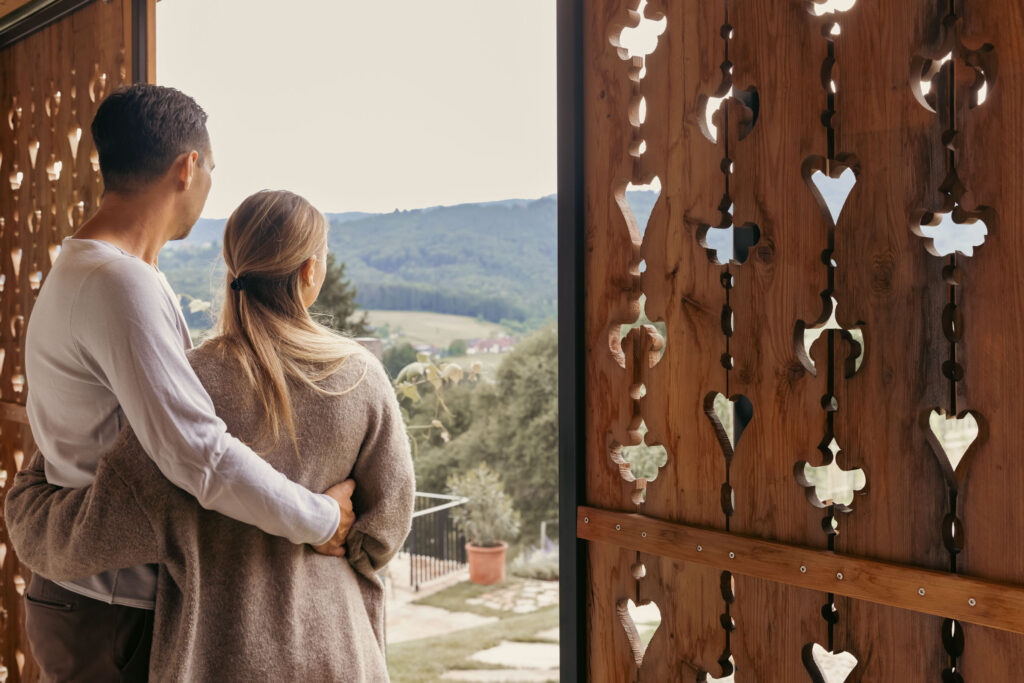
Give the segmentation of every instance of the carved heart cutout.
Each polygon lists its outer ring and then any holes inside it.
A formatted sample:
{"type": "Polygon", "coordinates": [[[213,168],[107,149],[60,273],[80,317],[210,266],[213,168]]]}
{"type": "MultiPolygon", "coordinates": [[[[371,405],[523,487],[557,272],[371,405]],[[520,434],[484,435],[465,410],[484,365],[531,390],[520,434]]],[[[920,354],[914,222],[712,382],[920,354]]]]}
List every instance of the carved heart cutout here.
{"type": "Polygon", "coordinates": [[[805,645],[802,652],[803,661],[813,683],[843,683],[858,664],[858,660],[851,653],[843,651],[838,653],[830,652],[817,643],[805,645]]]}
{"type": "Polygon", "coordinates": [[[737,394],[729,398],[718,392],[711,392],[704,399],[704,411],[711,422],[727,462],[731,462],[736,447],[743,433],[753,417],[754,409],[751,401],[745,395],[737,394]]]}
{"type": "Polygon", "coordinates": [[[802,170],[803,176],[825,217],[829,219],[833,227],[837,225],[840,214],[857,180],[858,165],[855,157],[847,156],[840,160],[830,159],[815,155],[805,159],[802,170]]]}
{"type": "Polygon", "coordinates": [[[621,191],[614,193],[617,203],[628,225],[630,234],[636,240],[644,235],[655,204],[659,199],[662,187],[659,179],[656,175],[647,185],[641,185],[627,183],[621,191]]]}
{"type": "Polygon", "coordinates": [[[31,169],[35,169],[40,143],[38,139],[33,137],[28,144],[28,149],[31,169]]]}
{"type": "Polygon", "coordinates": [[[661,623],[661,611],[654,602],[649,601],[638,606],[632,599],[619,599],[616,607],[620,622],[626,634],[637,667],[641,666],[646,649],[661,623]]]}
{"type": "Polygon", "coordinates": [[[16,247],[11,250],[11,258],[13,269],[13,273],[16,280],[17,280],[20,274],[20,268],[23,252],[21,248],[16,247]]]}
{"type": "Polygon", "coordinates": [[[956,416],[950,416],[942,409],[934,409],[923,414],[921,418],[921,426],[925,431],[927,439],[941,466],[948,482],[952,489],[956,490],[965,477],[971,459],[987,432],[986,424],[984,418],[974,411],[964,411],[956,416]]]}
{"type": "Polygon", "coordinates": [[[78,149],[82,136],[82,129],[78,126],[74,126],[69,131],[67,135],[71,151],[72,161],[74,162],[77,157],[78,149]]]}

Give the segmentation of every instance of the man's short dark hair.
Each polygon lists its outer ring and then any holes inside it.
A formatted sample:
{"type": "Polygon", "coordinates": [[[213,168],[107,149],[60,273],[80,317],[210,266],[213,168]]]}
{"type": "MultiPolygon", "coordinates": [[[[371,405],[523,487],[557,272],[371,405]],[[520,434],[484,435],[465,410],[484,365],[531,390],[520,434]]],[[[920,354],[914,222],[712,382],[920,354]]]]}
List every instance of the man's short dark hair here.
{"type": "Polygon", "coordinates": [[[165,174],[179,155],[194,150],[202,154],[209,150],[209,136],[206,126],[207,114],[191,97],[173,88],[147,84],[137,84],[117,89],[101,103],[92,121],[91,130],[98,154],[100,167],[106,190],[127,193],[136,191],[165,174]]]}

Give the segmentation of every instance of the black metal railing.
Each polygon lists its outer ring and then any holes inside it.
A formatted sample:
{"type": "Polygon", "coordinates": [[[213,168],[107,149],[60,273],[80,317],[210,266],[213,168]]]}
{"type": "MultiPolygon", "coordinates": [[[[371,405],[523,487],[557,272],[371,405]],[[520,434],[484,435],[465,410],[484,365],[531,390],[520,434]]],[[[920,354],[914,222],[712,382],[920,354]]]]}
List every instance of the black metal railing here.
{"type": "Polygon", "coordinates": [[[455,527],[451,514],[453,509],[466,503],[468,499],[450,495],[416,492],[412,526],[402,551],[408,554],[410,565],[410,584],[416,592],[423,584],[460,570],[466,566],[465,536],[455,527]]]}

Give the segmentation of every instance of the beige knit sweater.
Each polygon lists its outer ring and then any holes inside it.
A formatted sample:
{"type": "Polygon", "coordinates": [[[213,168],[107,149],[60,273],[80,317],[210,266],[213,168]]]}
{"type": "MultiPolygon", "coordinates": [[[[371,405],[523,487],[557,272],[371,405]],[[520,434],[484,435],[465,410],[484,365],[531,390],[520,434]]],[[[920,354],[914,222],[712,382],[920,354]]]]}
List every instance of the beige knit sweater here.
{"type": "MultiPolygon", "coordinates": [[[[39,456],[15,478],[5,506],[8,529],[19,559],[46,578],[61,581],[142,563],[160,563],[150,675],[156,681],[386,681],[383,588],[375,573],[396,553],[409,531],[413,506],[414,477],[408,443],[393,389],[378,360],[361,352],[322,384],[331,391],[357,386],[344,396],[327,397],[302,387],[292,389],[292,405],[302,459],[297,459],[289,438],[284,438],[266,459],[287,476],[317,492],[351,476],[357,482],[353,502],[357,519],[348,537],[346,559],[327,557],[200,507],[194,498],[169,483],[143,451],[129,428],[102,461],[92,487],[64,490],[46,484],[39,456]]],[[[190,352],[190,361],[231,433],[249,444],[257,438],[262,417],[234,365],[206,344],[190,352]]]]}

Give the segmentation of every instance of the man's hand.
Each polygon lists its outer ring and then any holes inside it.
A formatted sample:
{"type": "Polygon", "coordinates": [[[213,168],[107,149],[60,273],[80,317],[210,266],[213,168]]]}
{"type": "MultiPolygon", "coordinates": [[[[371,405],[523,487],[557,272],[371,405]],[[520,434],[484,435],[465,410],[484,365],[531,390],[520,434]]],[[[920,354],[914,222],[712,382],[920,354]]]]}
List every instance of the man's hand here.
{"type": "Polygon", "coordinates": [[[333,537],[322,545],[313,546],[314,550],[322,554],[340,557],[345,556],[345,548],[344,543],[350,528],[355,519],[351,499],[355,486],[354,480],[348,479],[323,492],[338,502],[341,512],[341,517],[339,525],[333,537]]]}

